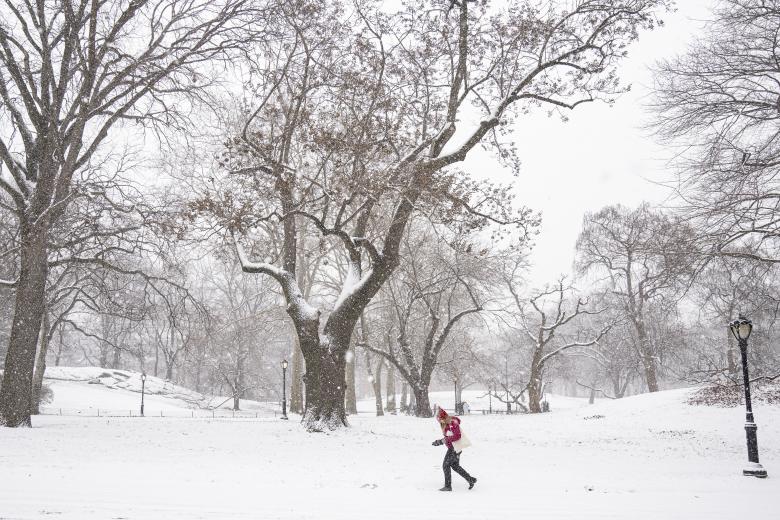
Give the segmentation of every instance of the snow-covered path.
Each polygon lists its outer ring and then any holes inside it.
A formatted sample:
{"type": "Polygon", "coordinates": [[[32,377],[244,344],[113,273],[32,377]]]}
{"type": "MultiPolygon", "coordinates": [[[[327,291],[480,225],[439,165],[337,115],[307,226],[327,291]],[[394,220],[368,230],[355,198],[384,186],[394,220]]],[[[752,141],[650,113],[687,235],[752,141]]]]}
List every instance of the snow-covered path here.
{"type": "Polygon", "coordinates": [[[435,519],[443,515],[464,520],[555,519],[728,519],[744,513],[746,507],[759,513],[777,505],[780,494],[780,407],[756,406],[761,459],[771,478],[759,480],[740,475],[745,457],[742,410],[693,407],[682,404],[687,391],[671,391],[534,416],[468,416],[462,424],[474,444],[462,457],[462,465],[480,479],[472,492],[456,474],[453,493],[440,493],[442,449],[429,445],[438,434],[434,421],[398,416],[376,418],[365,415],[352,418],[352,429],[331,434],[305,434],[295,420],[253,419],[227,420],[142,418],[37,417],[33,430],[0,429],[0,518],[7,519],[277,519],[435,519]]]}

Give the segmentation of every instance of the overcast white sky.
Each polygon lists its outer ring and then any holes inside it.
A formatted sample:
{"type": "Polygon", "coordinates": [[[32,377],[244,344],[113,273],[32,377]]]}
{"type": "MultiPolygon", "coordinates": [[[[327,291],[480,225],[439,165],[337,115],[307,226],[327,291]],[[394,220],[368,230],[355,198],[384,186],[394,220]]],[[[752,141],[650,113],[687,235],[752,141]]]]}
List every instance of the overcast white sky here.
{"type": "MultiPolygon", "coordinates": [[[[602,103],[582,105],[570,114],[570,121],[564,123],[557,117],[548,118],[546,114],[518,119],[515,136],[523,166],[516,188],[521,202],[542,212],[542,225],[532,257],[533,265],[529,280],[535,287],[554,280],[562,273],[570,273],[574,257],[574,247],[585,212],[597,210],[605,205],[619,203],[634,207],[644,200],[661,204],[668,196],[668,191],[653,182],[668,180],[674,175],[668,164],[671,152],[660,147],[641,127],[648,117],[642,106],[642,99],[647,97],[653,82],[649,68],[656,60],[681,53],[700,32],[703,20],[709,17],[712,0],[679,0],[678,11],[665,17],[665,27],[642,35],[630,50],[621,73],[622,82],[632,84],[632,91],[619,99],[612,108],[602,103]]],[[[484,158],[475,157],[466,163],[469,169],[485,167],[484,158]]],[[[508,176],[496,168],[491,177],[506,181],[508,176]]]]}

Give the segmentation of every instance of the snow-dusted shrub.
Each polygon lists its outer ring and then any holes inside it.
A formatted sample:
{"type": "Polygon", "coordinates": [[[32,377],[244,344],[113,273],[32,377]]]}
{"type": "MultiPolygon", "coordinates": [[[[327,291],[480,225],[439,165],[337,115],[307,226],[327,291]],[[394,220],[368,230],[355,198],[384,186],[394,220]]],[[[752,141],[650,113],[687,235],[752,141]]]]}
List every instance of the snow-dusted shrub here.
{"type": "MultiPolygon", "coordinates": [[[[718,407],[734,407],[744,404],[744,390],[742,386],[738,385],[711,385],[703,388],[692,394],[687,403],[691,405],[720,406],[718,407]]],[[[780,405],[780,383],[770,382],[756,382],[751,384],[751,400],[754,402],[761,402],[773,405],[780,405]]]]}

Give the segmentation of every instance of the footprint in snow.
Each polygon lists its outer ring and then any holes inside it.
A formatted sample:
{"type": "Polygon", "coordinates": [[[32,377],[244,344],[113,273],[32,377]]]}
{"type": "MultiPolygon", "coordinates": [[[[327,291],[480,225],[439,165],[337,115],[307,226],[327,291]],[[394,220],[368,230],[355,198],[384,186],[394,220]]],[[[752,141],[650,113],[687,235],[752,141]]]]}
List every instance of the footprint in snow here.
{"type": "Polygon", "coordinates": [[[374,489],[375,489],[379,486],[378,485],[374,483],[368,484],[370,483],[366,483],[361,486],[361,488],[374,489]]]}

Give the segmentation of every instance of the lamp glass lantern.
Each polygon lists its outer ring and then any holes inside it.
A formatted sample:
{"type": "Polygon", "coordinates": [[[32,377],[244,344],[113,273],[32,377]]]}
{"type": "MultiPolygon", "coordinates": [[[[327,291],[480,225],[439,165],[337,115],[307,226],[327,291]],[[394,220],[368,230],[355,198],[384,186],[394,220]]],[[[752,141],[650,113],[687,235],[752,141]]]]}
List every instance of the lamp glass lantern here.
{"type": "Polygon", "coordinates": [[[730,329],[735,338],[740,341],[747,341],[750,336],[752,332],[752,321],[741,315],[739,318],[730,324],[730,329]]]}

